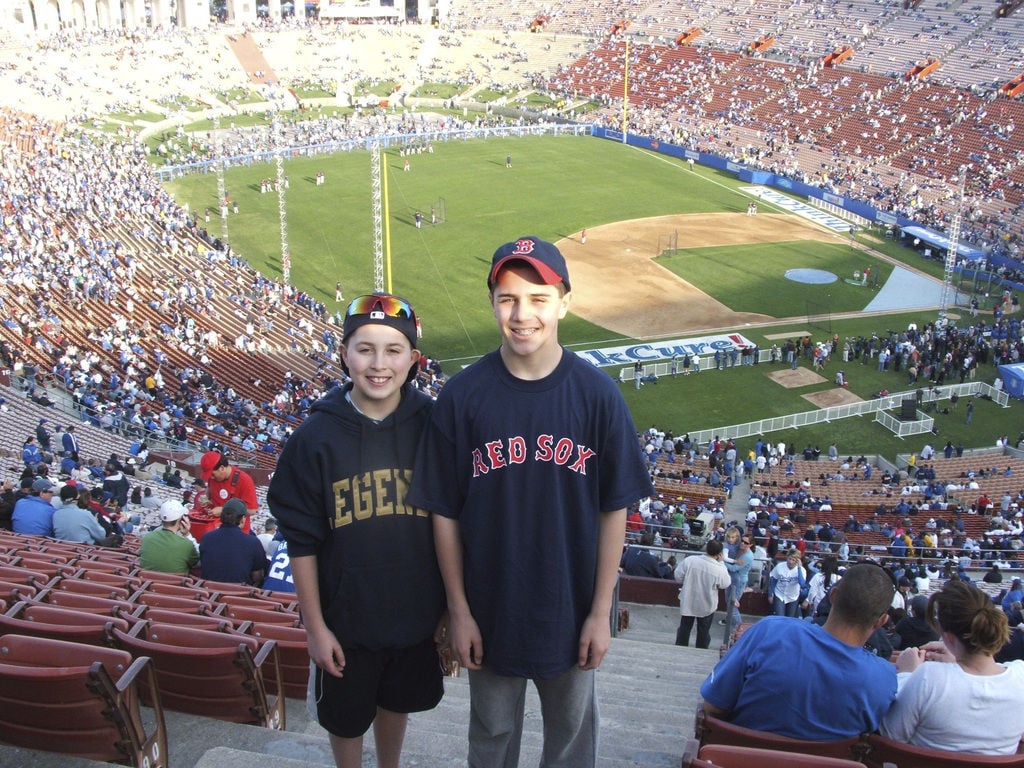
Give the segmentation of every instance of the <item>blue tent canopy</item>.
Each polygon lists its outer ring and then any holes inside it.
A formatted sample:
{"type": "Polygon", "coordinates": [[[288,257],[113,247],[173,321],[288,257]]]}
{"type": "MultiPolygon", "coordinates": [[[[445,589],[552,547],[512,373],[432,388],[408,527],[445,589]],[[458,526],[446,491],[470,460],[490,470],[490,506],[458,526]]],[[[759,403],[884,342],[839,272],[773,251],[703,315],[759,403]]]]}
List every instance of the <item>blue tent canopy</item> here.
{"type": "Polygon", "coordinates": [[[1003,389],[1009,395],[1016,398],[1024,397],[1024,363],[1016,363],[1012,364],[998,365],[998,372],[1000,377],[1003,381],[1003,389]]]}
{"type": "MultiPolygon", "coordinates": [[[[948,250],[951,244],[949,238],[944,234],[919,226],[910,226],[902,228],[903,233],[910,236],[919,238],[928,243],[944,250],[948,250]]],[[[957,254],[973,261],[979,261],[984,259],[984,253],[978,249],[960,242],[957,247],[957,254]]]]}

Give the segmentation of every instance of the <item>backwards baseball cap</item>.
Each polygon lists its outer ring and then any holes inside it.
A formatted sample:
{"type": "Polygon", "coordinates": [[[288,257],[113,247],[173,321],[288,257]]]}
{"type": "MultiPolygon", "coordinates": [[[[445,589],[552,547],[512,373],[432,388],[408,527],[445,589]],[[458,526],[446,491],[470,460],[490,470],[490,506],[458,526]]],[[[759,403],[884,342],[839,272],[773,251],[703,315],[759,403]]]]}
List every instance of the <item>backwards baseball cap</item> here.
{"type": "MultiPolygon", "coordinates": [[[[374,293],[360,296],[352,300],[347,309],[343,324],[343,343],[347,343],[351,334],[364,325],[375,324],[384,325],[396,329],[407,338],[412,349],[417,349],[417,322],[415,313],[410,303],[401,297],[386,293],[374,293]]],[[[418,370],[418,363],[414,363],[410,368],[405,381],[411,382],[418,370]]],[[[342,357],[341,366],[345,373],[349,373],[346,363],[342,357]]]]}
{"type": "Polygon", "coordinates": [[[514,261],[525,262],[537,272],[544,284],[551,285],[564,284],[566,292],[571,290],[565,259],[555,245],[531,235],[500,246],[493,255],[491,268],[488,278],[488,288],[492,289],[502,268],[507,264],[514,261]]]}
{"type": "Polygon", "coordinates": [[[187,514],[187,508],[179,501],[172,499],[162,503],[159,509],[159,514],[161,522],[176,522],[187,514]]]}
{"type": "Polygon", "coordinates": [[[209,451],[202,456],[200,464],[200,473],[201,477],[204,482],[209,482],[212,473],[225,459],[224,455],[217,451],[209,451]]]}
{"type": "Polygon", "coordinates": [[[412,348],[417,348],[416,316],[411,304],[401,297],[386,293],[373,293],[357,297],[349,303],[343,323],[343,343],[360,327],[370,324],[380,324],[394,328],[406,336],[412,348]]]}

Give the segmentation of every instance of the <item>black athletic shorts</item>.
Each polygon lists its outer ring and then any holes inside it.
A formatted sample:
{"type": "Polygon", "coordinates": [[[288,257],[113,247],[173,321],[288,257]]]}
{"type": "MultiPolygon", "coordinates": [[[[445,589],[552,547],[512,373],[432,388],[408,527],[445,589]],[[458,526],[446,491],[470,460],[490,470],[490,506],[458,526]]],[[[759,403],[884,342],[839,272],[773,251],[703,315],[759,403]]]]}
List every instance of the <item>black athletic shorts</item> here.
{"type": "Polygon", "coordinates": [[[310,690],[319,723],[330,733],[341,738],[355,738],[364,734],[373,722],[378,707],[398,714],[430,710],[439,703],[443,695],[442,672],[435,644],[431,637],[419,644],[408,648],[376,650],[344,649],[346,663],[343,677],[337,678],[314,666],[311,671],[310,690]]]}

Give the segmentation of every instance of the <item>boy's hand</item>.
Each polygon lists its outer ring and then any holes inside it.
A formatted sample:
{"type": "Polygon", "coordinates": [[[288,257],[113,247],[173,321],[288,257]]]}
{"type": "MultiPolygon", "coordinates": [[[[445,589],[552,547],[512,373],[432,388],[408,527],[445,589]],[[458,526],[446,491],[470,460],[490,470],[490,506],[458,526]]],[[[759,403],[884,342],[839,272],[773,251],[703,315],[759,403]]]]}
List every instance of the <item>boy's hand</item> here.
{"type": "Polygon", "coordinates": [[[600,665],[610,646],[611,635],[609,621],[607,616],[596,616],[592,614],[585,621],[580,635],[578,665],[583,670],[597,669],[600,665]]]}
{"type": "Polygon", "coordinates": [[[345,666],[345,657],[342,649],[334,634],[326,628],[318,632],[307,632],[307,639],[309,656],[314,663],[329,674],[336,677],[342,677],[345,666]]]}
{"type": "Polygon", "coordinates": [[[482,666],[484,652],[481,634],[478,625],[469,612],[460,615],[450,614],[450,642],[454,655],[459,661],[462,666],[470,670],[479,670],[482,666]]]}

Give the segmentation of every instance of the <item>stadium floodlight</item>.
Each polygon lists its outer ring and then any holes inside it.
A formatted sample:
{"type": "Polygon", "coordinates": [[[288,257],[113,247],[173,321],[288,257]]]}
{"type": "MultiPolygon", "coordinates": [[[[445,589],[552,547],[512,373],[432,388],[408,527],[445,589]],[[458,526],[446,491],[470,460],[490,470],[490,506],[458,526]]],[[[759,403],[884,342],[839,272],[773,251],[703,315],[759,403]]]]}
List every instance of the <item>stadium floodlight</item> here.
{"type": "Polygon", "coordinates": [[[622,120],[622,142],[627,144],[628,124],[629,84],[629,66],[630,44],[630,35],[625,34],[623,77],[623,97],[622,120]]]}
{"type": "Polygon", "coordinates": [[[383,246],[383,200],[382,179],[384,163],[384,154],[379,140],[374,139],[371,144],[371,182],[372,204],[373,242],[374,290],[378,292],[384,291],[383,246]]]}
{"type": "Polygon", "coordinates": [[[957,259],[961,226],[961,220],[965,199],[965,189],[968,166],[962,165],[959,170],[959,189],[949,231],[949,245],[944,262],[944,274],[942,291],[938,316],[939,326],[944,328],[948,320],[948,312],[951,294],[953,294],[955,303],[956,290],[953,285],[953,280],[957,259]]]}

